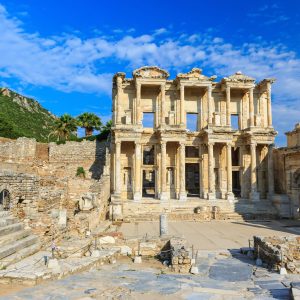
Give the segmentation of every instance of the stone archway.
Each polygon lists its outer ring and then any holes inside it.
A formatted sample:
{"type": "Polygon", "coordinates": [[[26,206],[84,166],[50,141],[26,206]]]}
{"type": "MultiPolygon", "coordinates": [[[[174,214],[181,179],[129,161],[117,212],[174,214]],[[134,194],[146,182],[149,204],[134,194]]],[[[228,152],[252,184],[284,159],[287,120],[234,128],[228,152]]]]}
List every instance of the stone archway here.
{"type": "Polygon", "coordinates": [[[0,196],[0,207],[1,207],[5,210],[9,210],[10,208],[11,199],[11,195],[9,191],[10,190],[4,189],[2,191],[1,189],[0,196]]]}

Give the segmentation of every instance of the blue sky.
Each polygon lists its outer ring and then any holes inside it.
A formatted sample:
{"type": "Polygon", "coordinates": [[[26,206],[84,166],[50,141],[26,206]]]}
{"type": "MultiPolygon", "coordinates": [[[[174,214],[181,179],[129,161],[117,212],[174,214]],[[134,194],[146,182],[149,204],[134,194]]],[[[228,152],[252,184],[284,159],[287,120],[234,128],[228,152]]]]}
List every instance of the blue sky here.
{"type": "Polygon", "coordinates": [[[34,0],[28,1],[0,0],[0,85],[9,87],[21,93],[35,98],[54,114],[59,115],[68,112],[75,116],[85,111],[95,112],[106,122],[111,116],[111,79],[114,72],[125,71],[129,77],[133,69],[145,65],[157,65],[168,70],[173,78],[177,72],[185,72],[194,67],[201,67],[205,75],[218,75],[218,80],[239,70],[260,80],[266,77],[276,77],[277,81],[273,86],[273,115],[275,129],[279,132],[276,144],[285,145],[284,132],[293,128],[295,123],[300,121],[300,1],[198,1],[100,1],[34,0]]]}

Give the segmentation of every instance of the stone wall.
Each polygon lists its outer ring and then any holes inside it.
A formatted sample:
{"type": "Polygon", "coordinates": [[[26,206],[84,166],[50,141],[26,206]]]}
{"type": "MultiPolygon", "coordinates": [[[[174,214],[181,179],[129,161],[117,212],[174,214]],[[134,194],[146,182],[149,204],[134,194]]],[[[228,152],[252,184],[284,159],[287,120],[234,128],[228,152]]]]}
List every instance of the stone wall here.
{"type": "Polygon", "coordinates": [[[295,236],[283,237],[259,237],[255,236],[254,241],[255,255],[261,259],[270,266],[279,269],[280,267],[284,267],[291,273],[300,273],[300,238],[295,236]]]}
{"type": "Polygon", "coordinates": [[[99,221],[106,218],[108,202],[110,197],[110,175],[109,168],[110,158],[108,142],[91,141],[75,142],[69,142],[59,145],[54,143],[46,144],[36,143],[35,139],[20,138],[16,140],[4,139],[0,138],[0,192],[6,188],[10,193],[13,212],[37,233],[49,240],[54,236],[59,235],[60,230],[58,223],[60,210],[65,210],[67,217],[67,227],[70,232],[83,232],[87,228],[95,227],[99,221]],[[85,197],[93,198],[93,206],[82,214],[78,209],[79,203],[85,197]],[[76,176],[77,167],[83,167],[86,174],[85,178],[76,176]]]}

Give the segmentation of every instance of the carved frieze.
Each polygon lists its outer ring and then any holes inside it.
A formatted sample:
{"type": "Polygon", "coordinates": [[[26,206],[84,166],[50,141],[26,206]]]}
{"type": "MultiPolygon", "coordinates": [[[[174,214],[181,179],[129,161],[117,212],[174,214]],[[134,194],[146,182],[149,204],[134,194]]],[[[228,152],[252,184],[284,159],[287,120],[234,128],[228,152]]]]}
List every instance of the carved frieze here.
{"type": "Polygon", "coordinates": [[[176,78],[177,79],[193,80],[206,81],[212,81],[218,77],[214,75],[214,76],[209,77],[202,74],[202,69],[198,68],[193,68],[192,70],[186,73],[179,73],[176,78]]]}
{"type": "Polygon", "coordinates": [[[156,66],[144,66],[133,71],[133,77],[143,78],[162,79],[166,79],[170,76],[168,72],[156,66]]]}

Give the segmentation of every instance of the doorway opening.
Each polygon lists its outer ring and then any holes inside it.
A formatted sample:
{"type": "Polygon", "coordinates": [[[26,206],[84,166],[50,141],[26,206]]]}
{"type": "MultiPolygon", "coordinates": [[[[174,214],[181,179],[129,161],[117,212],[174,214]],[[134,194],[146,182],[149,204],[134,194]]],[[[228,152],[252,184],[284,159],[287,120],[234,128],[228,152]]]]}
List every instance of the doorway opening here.
{"type": "Polygon", "coordinates": [[[0,206],[2,206],[4,210],[9,210],[10,208],[10,194],[8,190],[5,189],[1,191],[0,196],[0,206]]]}
{"type": "Polygon", "coordinates": [[[155,198],[155,170],[143,170],[143,181],[142,196],[145,197],[155,198]]]}
{"type": "Polygon", "coordinates": [[[237,197],[241,197],[241,193],[240,176],[240,171],[233,171],[232,174],[232,186],[233,194],[237,197]]]}
{"type": "Polygon", "coordinates": [[[199,163],[186,163],[185,168],[185,169],[186,189],[188,198],[189,197],[199,197],[200,193],[199,178],[199,163]]]}

